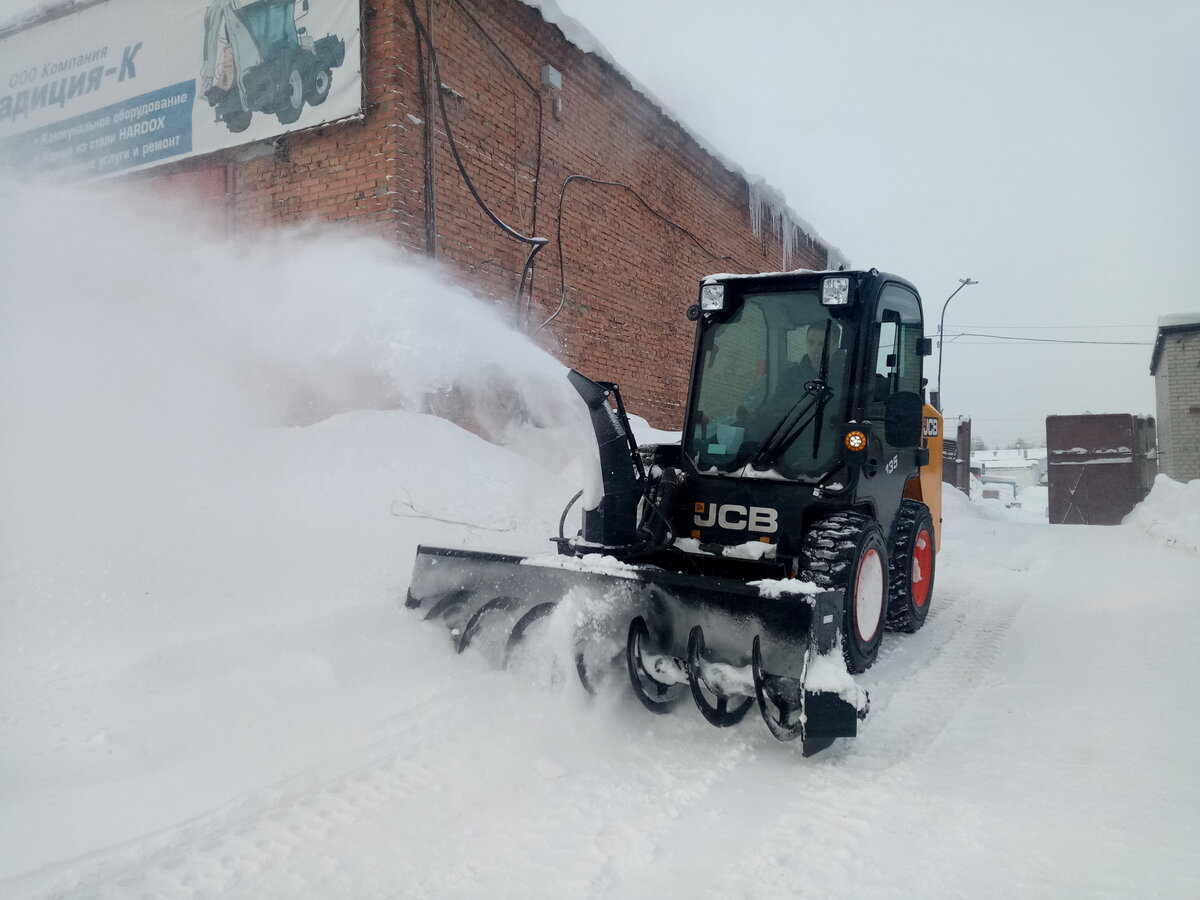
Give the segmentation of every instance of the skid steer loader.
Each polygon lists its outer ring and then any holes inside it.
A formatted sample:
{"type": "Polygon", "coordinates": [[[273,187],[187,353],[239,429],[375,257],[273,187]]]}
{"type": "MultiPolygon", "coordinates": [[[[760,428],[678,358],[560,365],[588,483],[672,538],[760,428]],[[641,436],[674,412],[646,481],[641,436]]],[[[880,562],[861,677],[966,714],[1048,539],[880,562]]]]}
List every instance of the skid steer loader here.
{"type": "MultiPolygon", "coordinates": [[[[732,726],[756,705],[772,734],[781,740],[800,739],[805,757],[855,733],[870,701],[852,676],[874,664],[885,630],[916,632],[929,611],[940,525],[942,419],[924,400],[923,358],[930,353],[918,290],[903,279],[874,270],[709,276],[688,315],[697,325],[688,401],[680,443],[637,447],[617,385],[568,374],[589,410],[599,449],[604,494],[583,511],[580,532],[556,537],[557,552],[533,558],[420,546],[406,603],[447,624],[460,653],[480,633],[500,626],[507,654],[570,594],[583,591],[624,639],[615,641],[635,695],[651,712],[666,712],[690,695],[708,723],[732,726]]],[[[593,635],[580,641],[575,663],[585,687],[597,677],[593,635]]]]}

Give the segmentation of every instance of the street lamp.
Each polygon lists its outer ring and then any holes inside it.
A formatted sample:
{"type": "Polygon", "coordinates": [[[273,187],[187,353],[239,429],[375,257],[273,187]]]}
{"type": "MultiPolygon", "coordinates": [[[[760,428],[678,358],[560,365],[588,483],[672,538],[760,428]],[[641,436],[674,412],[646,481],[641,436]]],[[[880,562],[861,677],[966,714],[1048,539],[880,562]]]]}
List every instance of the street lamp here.
{"type": "Polygon", "coordinates": [[[946,309],[950,301],[966,286],[979,284],[978,281],[967,278],[960,278],[959,285],[944,302],[939,322],[938,337],[938,349],[939,353],[937,383],[936,401],[935,405],[939,412],[943,411],[941,383],[942,360],[944,355],[943,346],[943,332],[946,309]]]}

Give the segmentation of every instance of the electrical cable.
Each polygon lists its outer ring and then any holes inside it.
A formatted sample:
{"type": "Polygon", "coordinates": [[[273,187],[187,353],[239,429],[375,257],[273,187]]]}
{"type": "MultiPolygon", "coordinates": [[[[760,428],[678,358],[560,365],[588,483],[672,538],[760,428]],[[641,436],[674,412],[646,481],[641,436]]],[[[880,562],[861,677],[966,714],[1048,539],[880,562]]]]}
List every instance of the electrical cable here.
{"type": "Polygon", "coordinates": [[[445,101],[436,48],[416,9],[414,0],[405,0],[420,40],[424,41],[429,53],[434,79],[438,87],[437,94],[442,121],[446,134],[449,148],[464,182],[475,201],[491,221],[511,238],[532,247],[523,268],[522,286],[538,252],[549,242],[547,238],[526,236],[502,220],[491,208],[481,196],[469,174],[459,152],[457,142],[454,138],[445,101]]]}
{"type": "Polygon", "coordinates": [[[436,229],[434,175],[432,152],[432,137],[433,125],[430,106],[431,102],[426,74],[423,43],[418,34],[416,42],[418,78],[419,91],[424,105],[425,150],[423,168],[424,210],[424,220],[426,236],[426,254],[432,258],[436,258],[436,229]]]}
{"type": "Polygon", "coordinates": [[[982,326],[970,324],[959,325],[963,328],[977,328],[1011,330],[1070,330],[1093,329],[1152,329],[1156,326],[1143,323],[1126,325],[1086,325],[1034,326],[986,325],[982,326]]]}
{"type": "Polygon", "coordinates": [[[560,314],[565,305],[565,268],[562,237],[563,209],[567,189],[573,182],[580,181],[601,186],[621,188],[631,193],[642,206],[654,216],[669,226],[683,233],[703,252],[714,259],[731,261],[746,271],[753,271],[753,267],[748,266],[732,256],[718,254],[708,248],[688,229],[658,211],[635,189],[626,183],[599,179],[580,174],[572,174],[564,180],[560,193],[557,212],[556,227],[556,241],[559,253],[560,291],[560,302],[556,310],[534,330],[529,334],[536,335],[560,314]]]}
{"type": "MultiPolygon", "coordinates": [[[[418,14],[414,0],[405,0],[418,35],[418,61],[420,81],[423,96],[429,96],[423,61],[422,44],[428,51],[433,78],[437,85],[438,105],[449,148],[462,178],[475,201],[492,222],[510,237],[531,247],[523,267],[516,297],[518,309],[528,286],[527,313],[532,304],[534,267],[537,254],[549,243],[549,239],[522,234],[502,220],[480,195],[462,159],[451,127],[443,90],[437,52],[432,38],[418,14]]],[[[560,191],[556,222],[556,239],[559,249],[560,301],[558,308],[529,335],[537,334],[560,314],[565,305],[566,293],[562,233],[563,210],[567,188],[575,181],[583,181],[601,186],[621,188],[631,193],[649,213],[670,227],[682,233],[703,252],[714,260],[728,260],[748,272],[755,270],[731,255],[717,254],[702,243],[694,233],[657,210],[634,187],[622,182],[608,181],[580,174],[572,174],[566,178],[560,191]]],[[[516,64],[483,27],[460,0],[451,0],[534,95],[537,101],[538,125],[533,201],[531,213],[533,233],[537,231],[538,202],[543,152],[544,114],[540,92],[524,75],[516,64]]],[[[432,161],[426,158],[426,181],[427,197],[433,176],[432,161]]]]}
{"type": "MultiPolygon", "coordinates": [[[[972,332],[961,332],[953,336],[950,341],[960,337],[975,337],[992,339],[997,342],[1005,342],[1064,344],[1107,345],[1142,346],[1153,346],[1153,341],[1097,341],[1024,337],[972,332]]],[[[976,342],[963,342],[968,345],[976,342]]]]}
{"type": "MultiPolygon", "coordinates": [[[[540,90],[528,80],[512,58],[503,50],[482,25],[460,0],[451,0],[476,28],[484,39],[488,42],[533,95],[538,115],[535,157],[533,197],[531,212],[531,233],[536,234],[538,227],[540,181],[543,157],[544,111],[540,90]]],[[[536,252],[531,253],[522,272],[517,292],[515,306],[519,311],[522,305],[521,300],[528,285],[528,295],[525,305],[525,316],[532,302],[534,269],[536,252]]]]}
{"type": "Polygon", "coordinates": [[[583,495],[583,490],[580,490],[569,500],[561,515],[559,525],[559,540],[565,540],[565,521],[570,510],[574,505],[583,495]]]}
{"type": "Polygon", "coordinates": [[[537,226],[543,137],[544,115],[541,92],[524,74],[512,59],[499,45],[460,0],[451,0],[476,28],[484,39],[489,43],[523,83],[534,97],[538,112],[538,121],[535,157],[534,190],[531,212],[531,231],[536,234],[537,226]]]}

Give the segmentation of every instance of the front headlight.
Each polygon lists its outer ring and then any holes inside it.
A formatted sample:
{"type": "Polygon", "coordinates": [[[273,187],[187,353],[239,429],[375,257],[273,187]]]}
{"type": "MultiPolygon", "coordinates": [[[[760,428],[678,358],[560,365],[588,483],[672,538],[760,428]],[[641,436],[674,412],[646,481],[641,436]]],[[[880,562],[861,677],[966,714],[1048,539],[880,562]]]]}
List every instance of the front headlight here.
{"type": "Polygon", "coordinates": [[[847,305],[850,300],[849,294],[850,284],[850,278],[842,276],[828,277],[823,280],[821,301],[822,305],[830,306],[839,305],[847,305]]]}
{"type": "Polygon", "coordinates": [[[722,284],[706,284],[702,286],[700,303],[702,311],[717,311],[722,310],[724,306],[725,286],[722,284]]]}

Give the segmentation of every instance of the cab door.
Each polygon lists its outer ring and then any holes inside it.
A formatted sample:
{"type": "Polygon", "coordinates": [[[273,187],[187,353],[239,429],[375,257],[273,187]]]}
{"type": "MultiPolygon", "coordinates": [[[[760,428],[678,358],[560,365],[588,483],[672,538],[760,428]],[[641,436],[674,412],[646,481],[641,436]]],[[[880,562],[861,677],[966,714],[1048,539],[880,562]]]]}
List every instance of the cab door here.
{"type": "Polygon", "coordinates": [[[866,483],[876,502],[877,516],[885,534],[890,535],[892,521],[899,506],[906,482],[918,471],[916,448],[892,446],[888,441],[884,426],[889,399],[900,393],[922,394],[923,358],[920,352],[920,342],[923,335],[923,320],[920,301],[912,291],[900,285],[889,283],[882,288],[873,325],[875,333],[873,343],[873,368],[868,367],[865,405],[868,418],[873,424],[873,434],[878,441],[878,467],[866,483]]]}

